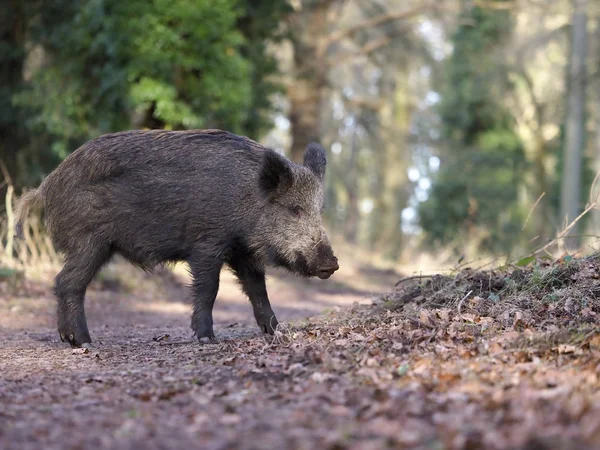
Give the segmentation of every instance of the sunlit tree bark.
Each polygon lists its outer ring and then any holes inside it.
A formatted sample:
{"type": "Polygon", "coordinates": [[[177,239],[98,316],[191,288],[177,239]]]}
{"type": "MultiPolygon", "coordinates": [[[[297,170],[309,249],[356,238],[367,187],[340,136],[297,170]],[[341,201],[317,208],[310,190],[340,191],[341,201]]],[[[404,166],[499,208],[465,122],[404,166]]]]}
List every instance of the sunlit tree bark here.
{"type": "MultiPolygon", "coordinates": [[[[582,156],[584,141],[585,78],[586,65],[587,17],[586,11],[589,0],[573,0],[574,14],[573,12],[571,53],[568,77],[569,90],[566,123],[566,134],[564,152],[564,168],[561,191],[561,218],[569,222],[575,219],[581,210],[582,168],[582,156]]],[[[577,223],[569,232],[570,239],[565,243],[570,247],[578,246],[579,227],[577,223]]]]}

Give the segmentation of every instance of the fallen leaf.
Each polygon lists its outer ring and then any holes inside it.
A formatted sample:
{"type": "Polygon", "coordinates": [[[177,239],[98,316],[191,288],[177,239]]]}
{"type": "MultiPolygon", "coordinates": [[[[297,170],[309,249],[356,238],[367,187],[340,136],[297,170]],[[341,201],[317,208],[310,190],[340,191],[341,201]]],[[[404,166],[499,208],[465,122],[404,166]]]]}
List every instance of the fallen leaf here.
{"type": "Polygon", "coordinates": [[[448,308],[444,308],[436,311],[437,314],[440,319],[445,322],[449,322],[450,320],[450,315],[452,310],[448,308]]]}
{"type": "Polygon", "coordinates": [[[596,350],[596,351],[600,350],[600,333],[592,336],[588,341],[589,348],[592,350],[596,350]]]}
{"type": "Polygon", "coordinates": [[[162,334],[157,336],[156,336],[152,338],[154,342],[159,342],[167,340],[171,337],[170,336],[169,334],[162,334]]]}
{"type": "Polygon", "coordinates": [[[465,321],[472,323],[476,323],[476,317],[474,314],[470,313],[462,313],[461,316],[462,320],[465,321]]]}
{"type": "Polygon", "coordinates": [[[76,348],[72,349],[72,354],[80,355],[83,354],[89,354],[89,348],[85,348],[85,347],[83,348],[76,348]]]}
{"type": "Polygon", "coordinates": [[[428,327],[433,327],[434,323],[432,315],[433,315],[431,311],[424,309],[422,309],[419,314],[419,322],[423,325],[427,326],[428,327]]]}
{"type": "Polygon", "coordinates": [[[576,346],[568,344],[559,344],[558,346],[553,348],[556,351],[560,354],[572,354],[579,355],[583,354],[583,350],[580,348],[576,346]]]}

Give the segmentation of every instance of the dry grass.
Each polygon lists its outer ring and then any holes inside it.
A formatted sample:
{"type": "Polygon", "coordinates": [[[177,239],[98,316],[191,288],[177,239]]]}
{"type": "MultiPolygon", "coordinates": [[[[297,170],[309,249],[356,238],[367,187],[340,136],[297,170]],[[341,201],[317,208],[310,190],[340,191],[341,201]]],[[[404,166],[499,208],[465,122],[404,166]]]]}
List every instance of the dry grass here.
{"type": "Polygon", "coordinates": [[[16,290],[22,284],[24,279],[49,281],[59,269],[62,260],[61,256],[57,254],[49,237],[46,233],[39,217],[33,217],[24,229],[25,240],[14,239],[11,243],[7,236],[11,229],[5,221],[0,221],[0,281],[5,281],[16,290]]]}

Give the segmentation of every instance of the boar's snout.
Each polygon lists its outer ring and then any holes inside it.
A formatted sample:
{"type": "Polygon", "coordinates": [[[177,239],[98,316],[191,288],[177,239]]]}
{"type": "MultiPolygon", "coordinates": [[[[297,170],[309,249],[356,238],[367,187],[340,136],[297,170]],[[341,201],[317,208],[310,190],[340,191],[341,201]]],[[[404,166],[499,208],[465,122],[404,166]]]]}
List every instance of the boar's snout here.
{"type": "Polygon", "coordinates": [[[322,279],[328,279],[333,273],[339,269],[338,260],[334,255],[331,246],[326,244],[320,244],[317,250],[318,257],[316,271],[316,276],[322,279]]]}
{"type": "Polygon", "coordinates": [[[333,273],[339,269],[339,266],[337,262],[337,258],[334,258],[336,262],[332,262],[329,266],[323,267],[319,267],[316,272],[317,276],[321,279],[328,279],[333,273]]]}

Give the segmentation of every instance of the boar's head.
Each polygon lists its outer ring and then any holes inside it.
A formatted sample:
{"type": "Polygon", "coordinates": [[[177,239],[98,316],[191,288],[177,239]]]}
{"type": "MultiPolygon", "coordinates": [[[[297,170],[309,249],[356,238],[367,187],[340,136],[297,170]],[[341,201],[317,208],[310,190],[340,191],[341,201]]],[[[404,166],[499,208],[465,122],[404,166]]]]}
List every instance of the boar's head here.
{"type": "Polygon", "coordinates": [[[309,144],[305,152],[303,164],[296,164],[269,149],[264,153],[259,174],[259,188],[265,201],[259,229],[269,258],[273,264],[284,267],[293,272],[303,276],[317,276],[322,279],[327,279],[339,268],[337,259],[334,254],[322,222],[322,214],[324,206],[324,180],[326,165],[325,151],[318,144],[309,144]]]}

